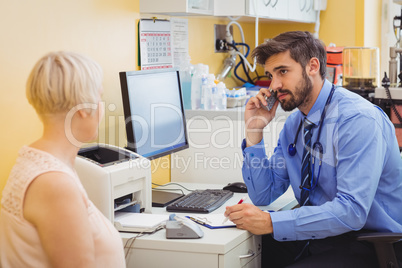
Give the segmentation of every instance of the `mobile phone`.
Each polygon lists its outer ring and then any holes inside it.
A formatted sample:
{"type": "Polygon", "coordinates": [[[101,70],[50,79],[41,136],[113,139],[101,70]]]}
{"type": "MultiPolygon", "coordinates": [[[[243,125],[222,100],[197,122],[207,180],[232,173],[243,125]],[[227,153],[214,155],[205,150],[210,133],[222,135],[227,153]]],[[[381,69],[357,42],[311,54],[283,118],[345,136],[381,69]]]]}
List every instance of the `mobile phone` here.
{"type": "Polygon", "coordinates": [[[270,97],[266,97],[267,103],[268,103],[266,107],[267,107],[269,111],[271,110],[277,99],[277,93],[273,91],[271,91],[271,95],[270,97]]]}

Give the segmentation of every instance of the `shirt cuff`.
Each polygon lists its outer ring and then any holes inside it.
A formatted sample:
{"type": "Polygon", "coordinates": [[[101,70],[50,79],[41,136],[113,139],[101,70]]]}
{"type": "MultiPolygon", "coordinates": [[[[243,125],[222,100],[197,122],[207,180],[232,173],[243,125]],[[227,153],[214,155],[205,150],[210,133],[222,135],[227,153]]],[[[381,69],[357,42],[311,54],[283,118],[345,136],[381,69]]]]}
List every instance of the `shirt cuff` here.
{"type": "Polygon", "coordinates": [[[270,213],[273,229],[273,236],[275,240],[280,241],[293,241],[297,240],[297,237],[295,231],[295,226],[294,211],[292,210],[288,210],[286,211],[282,211],[274,212],[270,213]]]}
{"type": "Polygon", "coordinates": [[[252,157],[256,156],[260,156],[264,157],[266,156],[265,152],[265,148],[264,139],[262,139],[259,143],[249,147],[246,147],[246,141],[244,138],[243,141],[241,145],[242,153],[243,151],[243,156],[249,155],[252,157]]]}
{"type": "Polygon", "coordinates": [[[243,158],[244,158],[243,166],[243,170],[246,171],[243,175],[244,178],[247,178],[247,180],[250,180],[252,170],[261,168],[263,164],[266,157],[265,149],[264,144],[264,140],[262,139],[260,143],[254,145],[249,147],[246,147],[246,142],[244,138],[242,145],[243,158]]]}

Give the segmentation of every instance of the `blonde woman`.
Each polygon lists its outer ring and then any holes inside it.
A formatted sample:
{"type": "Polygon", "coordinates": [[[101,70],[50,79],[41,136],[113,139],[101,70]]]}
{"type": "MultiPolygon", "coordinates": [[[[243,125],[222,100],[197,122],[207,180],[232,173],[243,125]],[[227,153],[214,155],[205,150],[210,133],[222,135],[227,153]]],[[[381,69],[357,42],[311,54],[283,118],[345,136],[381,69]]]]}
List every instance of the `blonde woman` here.
{"type": "Polygon", "coordinates": [[[47,55],[40,59],[34,67],[28,79],[26,92],[29,102],[35,109],[43,124],[43,136],[30,145],[22,148],[5,187],[1,201],[0,222],[0,264],[3,268],[12,267],[125,267],[122,239],[112,225],[90,201],[74,169],[74,161],[81,144],[92,141],[97,137],[98,125],[103,115],[101,104],[102,82],[102,72],[100,66],[92,60],[76,53],[56,52],[47,55]]]}

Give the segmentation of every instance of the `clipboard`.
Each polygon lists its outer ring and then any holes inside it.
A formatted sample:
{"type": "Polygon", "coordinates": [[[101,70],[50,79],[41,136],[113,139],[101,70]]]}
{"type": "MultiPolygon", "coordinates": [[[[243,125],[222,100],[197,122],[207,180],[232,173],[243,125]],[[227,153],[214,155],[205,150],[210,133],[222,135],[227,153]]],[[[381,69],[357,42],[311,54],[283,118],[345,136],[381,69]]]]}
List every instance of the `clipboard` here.
{"type": "Polygon", "coordinates": [[[230,228],[237,227],[234,223],[229,220],[224,223],[222,223],[225,218],[224,214],[210,214],[206,215],[190,215],[185,217],[188,218],[196,223],[208,228],[213,229],[230,228]]]}

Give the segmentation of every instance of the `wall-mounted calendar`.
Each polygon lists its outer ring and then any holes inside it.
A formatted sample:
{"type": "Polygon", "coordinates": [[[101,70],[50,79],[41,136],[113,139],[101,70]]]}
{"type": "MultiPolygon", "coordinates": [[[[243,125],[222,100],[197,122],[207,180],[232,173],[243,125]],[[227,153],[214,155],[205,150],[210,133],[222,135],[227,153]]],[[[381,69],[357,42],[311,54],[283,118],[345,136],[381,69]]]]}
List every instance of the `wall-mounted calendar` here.
{"type": "Polygon", "coordinates": [[[172,39],[170,21],[166,20],[150,19],[141,19],[139,23],[139,30],[138,32],[139,36],[138,40],[139,44],[140,62],[141,70],[158,69],[172,68],[173,66],[172,39]]]}

